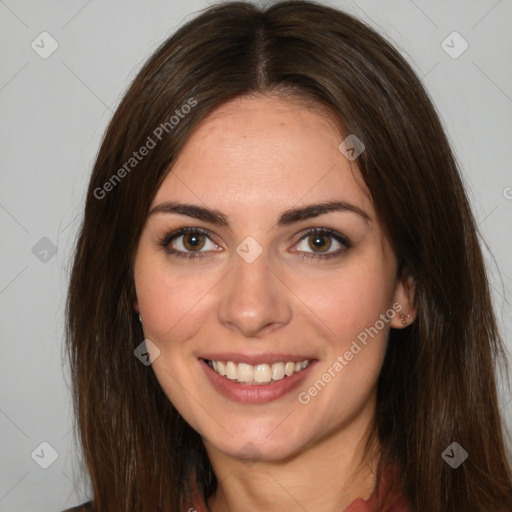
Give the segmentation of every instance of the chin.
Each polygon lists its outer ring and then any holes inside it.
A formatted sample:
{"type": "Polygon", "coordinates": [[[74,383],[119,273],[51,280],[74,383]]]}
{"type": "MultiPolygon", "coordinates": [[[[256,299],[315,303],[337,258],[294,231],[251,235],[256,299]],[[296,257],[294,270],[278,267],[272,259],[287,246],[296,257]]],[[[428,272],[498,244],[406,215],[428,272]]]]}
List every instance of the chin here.
{"type": "Polygon", "coordinates": [[[207,449],[211,448],[233,458],[241,459],[245,462],[254,463],[258,461],[266,461],[271,462],[282,461],[303,452],[307,443],[305,432],[290,432],[289,427],[281,432],[277,431],[276,427],[280,422],[275,421],[257,425],[251,424],[241,431],[230,431],[231,436],[227,434],[220,436],[202,436],[206,443],[207,449]]]}

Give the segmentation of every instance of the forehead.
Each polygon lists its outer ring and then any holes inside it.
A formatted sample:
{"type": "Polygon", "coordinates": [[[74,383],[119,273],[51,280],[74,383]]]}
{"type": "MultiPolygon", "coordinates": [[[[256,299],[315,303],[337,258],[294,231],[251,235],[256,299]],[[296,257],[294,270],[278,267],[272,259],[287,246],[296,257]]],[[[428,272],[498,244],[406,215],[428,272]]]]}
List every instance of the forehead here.
{"type": "Polygon", "coordinates": [[[171,170],[164,180],[153,201],[153,205],[175,198],[214,205],[241,206],[254,212],[311,202],[318,200],[339,199],[349,201],[373,216],[373,209],[365,185],[355,164],[346,159],[338,148],[343,137],[333,121],[323,108],[309,105],[297,100],[263,96],[237,98],[216,109],[208,115],[190,136],[171,170]]]}

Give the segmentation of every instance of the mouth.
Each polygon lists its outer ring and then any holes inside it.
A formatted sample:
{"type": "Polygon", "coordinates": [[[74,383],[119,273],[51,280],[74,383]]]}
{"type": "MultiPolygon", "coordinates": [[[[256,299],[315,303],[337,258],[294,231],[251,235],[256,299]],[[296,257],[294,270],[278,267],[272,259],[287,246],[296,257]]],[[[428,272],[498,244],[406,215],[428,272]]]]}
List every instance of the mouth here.
{"type": "Polygon", "coordinates": [[[271,364],[265,363],[260,363],[254,365],[242,362],[203,359],[207,365],[215,372],[219,375],[239,384],[252,385],[267,385],[284,379],[305,370],[311,362],[310,358],[299,361],[278,361],[271,364]]]}
{"type": "Polygon", "coordinates": [[[210,383],[216,391],[225,397],[238,402],[253,404],[259,404],[268,403],[283,397],[301,385],[318,361],[310,357],[292,356],[288,355],[258,356],[250,357],[237,354],[221,354],[198,358],[198,361],[203,369],[210,383]]]}

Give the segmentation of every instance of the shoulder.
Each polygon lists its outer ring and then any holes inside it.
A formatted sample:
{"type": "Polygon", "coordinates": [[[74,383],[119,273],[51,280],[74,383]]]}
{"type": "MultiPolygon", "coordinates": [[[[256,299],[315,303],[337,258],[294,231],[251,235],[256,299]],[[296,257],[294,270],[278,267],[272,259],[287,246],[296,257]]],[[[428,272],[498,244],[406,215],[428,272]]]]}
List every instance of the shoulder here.
{"type": "Polygon", "coordinates": [[[94,512],[94,509],[92,501],[90,501],[81,505],[71,508],[67,509],[62,512],[94,512]]]}

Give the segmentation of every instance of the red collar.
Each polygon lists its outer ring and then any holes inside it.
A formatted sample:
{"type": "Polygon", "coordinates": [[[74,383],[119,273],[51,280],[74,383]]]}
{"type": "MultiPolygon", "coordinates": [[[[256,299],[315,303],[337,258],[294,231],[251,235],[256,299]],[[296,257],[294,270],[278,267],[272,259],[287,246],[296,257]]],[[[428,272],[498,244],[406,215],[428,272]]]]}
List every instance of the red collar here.
{"type": "MultiPolygon", "coordinates": [[[[352,502],[343,512],[410,512],[411,508],[409,501],[402,495],[398,496],[392,500],[391,504],[384,508],[378,508],[378,504],[376,490],[374,490],[368,500],[364,500],[359,498],[352,502]]],[[[207,507],[200,495],[196,486],[194,484],[193,491],[193,501],[192,505],[196,512],[208,512],[207,507]]],[[[384,492],[389,484],[390,480],[397,469],[391,466],[385,470],[380,483],[380,493],[384,492]]]]}

